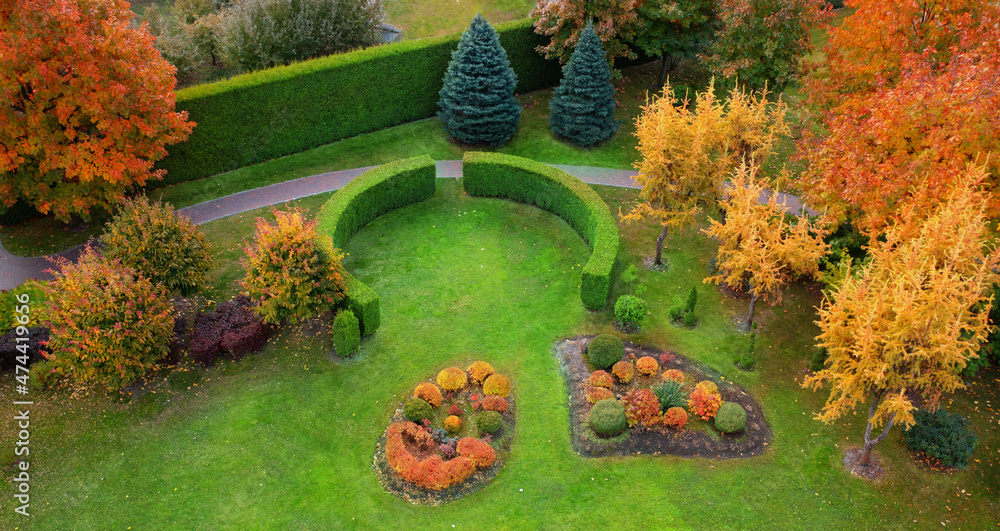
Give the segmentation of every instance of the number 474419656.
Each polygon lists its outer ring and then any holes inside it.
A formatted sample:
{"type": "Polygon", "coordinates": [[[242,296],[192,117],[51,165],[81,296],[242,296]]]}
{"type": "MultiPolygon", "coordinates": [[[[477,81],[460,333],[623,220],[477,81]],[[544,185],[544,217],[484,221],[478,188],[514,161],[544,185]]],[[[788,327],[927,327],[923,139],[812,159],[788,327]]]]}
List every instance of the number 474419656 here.
{"type": "Polygon", "coordinates": [[[18,305],[15,305],[15,322],[16,326],[15,331],[16,350],[21,354],[16,357],[16,371],[18,374],[17,379],[20,384],[27,385],[28,374],[19,374],[28,372],[29,358],[29,331],[27,327],[30,321],[30,316],[29,295],[25,293],[17,296],[16,298],[18,305]]]}

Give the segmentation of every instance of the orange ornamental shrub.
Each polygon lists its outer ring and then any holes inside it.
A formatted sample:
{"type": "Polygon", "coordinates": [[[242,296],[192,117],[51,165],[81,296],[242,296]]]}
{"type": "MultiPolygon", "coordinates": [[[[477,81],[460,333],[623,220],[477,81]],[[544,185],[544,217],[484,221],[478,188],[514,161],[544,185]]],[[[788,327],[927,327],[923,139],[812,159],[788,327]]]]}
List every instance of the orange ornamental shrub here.
{"type": "Polygon", "coordinates": [[[439,456],[434,455],[425,459],[419,463],[419,477],[416,483],[420,486],[435,490],[442,490],[460,483],[466,479],[475,471],[477,465],[471,460],[461,456],[445,461],[439,456]]]}
{"type": "Polygon", "coordinates": [[[450,434],[456,433],[461,430],[462,425],[462,421],[460,417],[452,415],[445,419],[444,424],[446,431],[450,434]]]}
{"type": "MultiPolygon", "coordinates": [[[[410,444],[424,450],[429,450],[437,446],[429,433],[421,427],[411,422],[403,422],[390,425],[386,440],[386,456],[389,464],[404,480],[419,486],[435,490],[442,490],[462,482],[474,472],[478,463],[466,456],[460,456],[445,462],[440,456],[434,455],[419,462],[407,449],[404,437],[411,441],[410,444]]],[[[486,451],[478,449],[479,453],[471,452],[482,462],[487,462],[489,455],[486,451]]]]}
{"type": "Polygon", "coordinates": [[[477,385],[482,385],[487,378],[495,373],[493,366],[483,361],[477,361],[472,363],[467,370],[468,374],[470,380],[477,385]]]}
{"type": "Polygon", "coordinates": [[[655,358],[648,356],[644,356],[636,362],[636,369],[641,375],[651,376],[655,375],[659,369],[659,364],[655,358]]]}
{"type": "Polygon", "coordinates": [[[637,424],[650,425],[654,423],[658,419],[660,411],[660,405],[659,400],[653,392],[649,389],[631,389],[621,401],[625,409],[625,415],[629,426],[633,426],[637,424]]]}
{"type": "Polygon", "coordinates": [[[611,374],[603,370],[599,370],[592,372],[589,378],[589,385],[596,387],[600,387],[609,389],[612,388],[614,382],[611,374]]]}
{"type": "Polygon", "coordinates": [[[624,384],[630,383],[634,375],[634,369],[632,363],[629,361],[622,360],[614,364],[612,368],[612,373],[618,381],[624,384]]]}
{"type": "Polygon", "coordinates": [[[661,421],[662,424],[668,427],[680,430],[685,426],[688,419],[688,415],[687,411],[680,407],[672,407],[665,412],[661,421]]]}
{"type": "Polygon", "coordinates": [[[679,383],[682,383],[686,380],[682,372],[676,369],[667,369],[662,375],[662,380],[665,382],[669,380],[675,381],[679,383]]]}
{"type": "Polygon", "coordinates": [[[495,411],[501,413],[506,413],[509,409],[509,404],[506,398],[498,396],[485,396],[480,403],[480,408],[484,411],[495,411]]]}
{"type": "Polygon", "coordinates": [[[501,374],[493,374],[486,379],[483,385],[483,390],[486,395],[491,395],[505,397],[509,396],[511,388],[511,382],[507,377],[501,374]]]}
{"type": "Polygon", "coordinates": [[[435,408],[439,406],[443,399],[442,393],[438,387],[432,383],[425,382],[419,384],[416,388],[413,395],[414,397],[423,399],[435,408]]]}
{"type": "Polygon", "coordinates": [[[699,384],[690,395],[688,407],[692,414],[696,415],[703,420],[709,420],[715,416],[722,402],[721,396],[717,393],[711,393],[707,391],[707,387],[704,387],[699,384]]]}
{"type": "Polygon", "coordinates": [[[614,398],[614,393],[609,389],[602,387],[589,387],[587,394],[587,399],[590,404],[595,404],[601,400],[609,398],[614,398]]]}
{"type": "Polygon", "coordinates": [[[467,383],[467,378],[465,372],[456,367],[450,367],[441,371],[437,377],[437,382],[440,387],[447,391],[458,391],[465,387],[467,383]]]}
{"type": "Polygon", "coordinates": [[[488,467],[494,463],[496,458],[496,451],[487,443],[479,439],[471,437],[461,438],[456,446],[456,450],[460,457],[469,459],[479,468],[484,468],[488,467]]]}

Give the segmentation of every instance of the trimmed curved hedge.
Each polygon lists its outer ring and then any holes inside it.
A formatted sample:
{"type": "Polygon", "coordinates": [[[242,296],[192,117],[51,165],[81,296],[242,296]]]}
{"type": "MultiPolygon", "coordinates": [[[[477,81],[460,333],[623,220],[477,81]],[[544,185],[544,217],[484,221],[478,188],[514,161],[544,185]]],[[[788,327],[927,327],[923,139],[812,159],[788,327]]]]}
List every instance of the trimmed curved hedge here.
{"type": "MultiPolygon", "coordinates": [[[[434,161],[427,155],[389,163],[370,170],[357,177],[334,194],[324,205],[318,215],[318,229],[332,238],[334,247],[342,249],[355,233],[378,216],[388,212],[432,197],[436,190],[436,169],[434,161]]],[[[362,336],[373,334],[380,324],[380,299],[376,292],[359,280],[348,273],[345,279],[346,303],[360,321],[362,336]]]]}
{"type": "Polygon", "coordinates": [[[592,255],[583,269],[581,288],[581,299],[585,307],[591,310],[599,310],[604,307],[611,287],[613,271],[619,248],[619,234],[615,220],[607,206],[594,190],[578,179],[551,166],[519,157],[495,153],[467,152],[464,156],[464,190],[471,195],[491,197],[502,197],[537,206],[559,216],[570,224],[588,243],[592,250],[592,255]]]}
{"type": "MultiPolygon", "coordinates": [[[[156,166],[168,170],[165,179],[149,185],[156,187],[192,180],[309,149],[345,138],[436,115],[439,109],[437,103],[445,72],[462,34],[457,33],[445,36],[373,47],[240,75],[226,80],[189,87],[177,92],[176,109],[186,111],[197,126],[185,142],[169,147],[169,155],[156,166]]],[[[531,18],[494,26],[518,79],[517,92],[527,92],[556,84],[562,75],[558,61],[544,59],[534,50],[548,39],[534,34],[531,18]]]]}

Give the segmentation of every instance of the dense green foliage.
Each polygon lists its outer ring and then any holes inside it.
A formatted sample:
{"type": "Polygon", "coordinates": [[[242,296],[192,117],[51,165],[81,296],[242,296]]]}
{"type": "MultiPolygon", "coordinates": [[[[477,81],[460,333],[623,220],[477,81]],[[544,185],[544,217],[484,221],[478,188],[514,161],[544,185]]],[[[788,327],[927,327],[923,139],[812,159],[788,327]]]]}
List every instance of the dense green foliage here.
{"type": "Polygon", "coordinates": [[[599,435],[608,437],[617,435],[624,431],[628,426],[627,420],[624,407],[619,401],[613,398],[609,398],[599,401],[593,406],[590,412],[590,424],[593,430],[599,435]]]}
{"type": "Polygon", "coordinates": [[[697,301],[697,291],[696,286],[692,286],[685,303],[684,310],[687,313],[693,313],[695,309],[697,301]]]}
{"type": "Polygon", "coordinates": [[[717,27],[716,0],[650,0],[641,3],[636,10],[638,18],[638,27],[632,40],[634,44],[650,57],[661,57],[662,63],[661,76],[657,86],[663,86],[666,68],[674,63],[680,58],[693,58],[704,51],[717,27]]]}
{"type": "MultiPolygon", "coordinates": [[[[751,331],[747,336],[747,342],[745,348],[738,350],[734,357],[734,363],[743,370],[752,370],[756,363],[755,351],[756,347],[756,339],[757,335],[756,331],[751,331]]],[[[822,369],[822,363],[819,368],[814,370],[814,372],[822,369]]]]}
{"type": "Polygon", "coordinates": [[[589,147],[609,139],[618,128],[619,122],[615,120],[615,89],[611,82],[612,76],[603,47],[592,26],[588,25],[582,34],[569,62],[563,69],[563,78],[550,100],[549,126],[555,134],[579,146],[589,147]]]}
{"type": "Polygon", "coordinates": [[[408,419],[419,424],[425,419],[430,419],[434,417],[433,408],[428,402],[420,398],[411,397],[404,403],[403,412],[404,416],[408,419]]]}
{"type": "Polygon", "coordinates": [[[520,119],[521,107],[514,97],[517,78],[507,58],[507,53],[500,44],[499,35],[481,15],[477,15],[462,37],[445,74],[438,104],[442,110],[438,115],[445,130],[456,141],[469,145],[500,146],[506,143],[514,134],[520,119]]]}
{"type": "Polygon", "coordinates": [[[911,451],[924,453],[939,460],[944,465],[954,467],[965,467],[978,443],[977,435],[969,429],[970,424],[969,419],[961,415],[953,414],[940,407],[933,412],[922,409],[917,411],[914,416],[916,424],[904,432],[903,437],[905,443],[911,451]]]}
{"type": "Polygon", "coordinates": [[[346,305],[359,320],[361,332],[363,336],[371,335],[377,330],[381,322],[380,299],[376,292],[349,273],[345,272],[344,276],[346,305]]]}
{"type": "Polygon", "coordinates": [[[619,297],[616,302],[614,308],[615,317],[623,324],[627,326],[636,326],[645,318],[648,312],[648,305],[644,299],[633,295],[626,294],[619,297]]]}
{"type": "Polygon", "coordinates": [[[477,426],[480,432],[492,434],[497,432],[502,426],[502,415],[496,411],[487,411],[480,414],[477,418],[477,426]]]}
{"type": "Polygon", "coordinates": [[[591,188],[578,179],[550,166],[519,157],[493,153],[467,152],[464,156],[464,189],[473,196],[503,197],[537,206],[562,218],[574,228],[589,244],[593,253],[583,269],[581,283],[581,300],[587,309],[598,310],[604,307],[611,287],[614,265],[618,255],[619,237],[617,225],[606,204],[591,188]]]}
{"type": "Polygon", "coordinates": [[[688,402],[687,394],[683,391],[681,382],[673,380],[668,380],[655,386],[652,390],[659,400],[661,412],[665,412],[669,409],[676,407],[682,408],[686,406],[688,402]]]}
{"type": "MultiPolygon", "coordinates": [[[[191,87],[177,92],[177,110],[186,112],[197,125],[187,141],[171,148],[169,155],[157,165],[169,171],[159,185],[183,182],[294,153],[360,134],[433,116],[438,112],[438,95],[446,69],[460,36],[450,36],[373,47],[238,76],[223,81],[191,87]]],[[[559,64],[555,61],[545,60],[532,50],[545,39],[534,35],[530,19],[497,25],[500,42],[509,55],[511,65],[519,81],[516,91],[527,92],[555,84],[559,78],[559,64]]]]}
{"type": "Polygon", "coordinates": [[[153,283],[162,283],[169,291],[189,295],[205,284],[213,253],[202,232],[186,217],[176,215],[173,205],[157,202],[151,203],[144,195],[132,200],[127,200],[119,208],[112,221],[108,222],[100,239],[104,246],[101,252],[110,259],[117,259],[125,266],[140,272],[153,283]]]}
{"type": "Polygon", "coordinates": [[[348,309],[338,312],[334,320],[333,327],[333,334],[336,353],[342,357],[348,357],[357,351],[360,346],[361,336],[359,320],[355,317],[354,312],[348,309]]]}
{"type": "Polygon", "coordinates": [[[827,360],[829,356],[828,351],[824,348],[816,348],[810,360],[810,364],[809,369],[814,373],[824,369],[827,360]]]}
{"type": "Polygon", "coordinates": [[[745,410],[740,404],[733,402],[723,402],[715,416],[715,426],[720,432],[727,433],[737,433],[745,429],[747,416],[745,410]]]}
{"type": "Polygon", "coordinates": [[[587,352],[590,362],[598,369],[606,369],[621,361],[624,355],[624,346],[622,340],[612,335],[607,334],[603,334],[595,337],[590,341],[587,347],[587,352]]]}

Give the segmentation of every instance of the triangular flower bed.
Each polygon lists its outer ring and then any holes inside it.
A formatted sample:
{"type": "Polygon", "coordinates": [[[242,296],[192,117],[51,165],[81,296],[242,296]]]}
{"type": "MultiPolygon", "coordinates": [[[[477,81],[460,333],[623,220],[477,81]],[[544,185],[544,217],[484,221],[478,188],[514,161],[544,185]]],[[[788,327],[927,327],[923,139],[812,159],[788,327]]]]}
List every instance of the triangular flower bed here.
{"type": "Polygon", "coordinates": [[[763,453],[771,439],[771,431],[760,406],[743,388],[729,382],[713,371],[682,356],[625,342],[620,362],[601,371],[591,364],[588,347],[594,335],[561,340],[554,348],[570,394],[569,404],[573,446],[580,455],[588,457],[642,455],[674,455],[686,457],[731,458],[749,457],[763,453]],[[684,405],[663,410],[659,397],[654,391],[660,384],[671,380],[680,383],[684,405]],[[732,403],[721,410],[728,413],[745,411],[745,427],[726,434],[716,427],[715,413],[727,402],[732,403]]]}
{"type": "Polygon", "coordinates": [[[460,498],[483,487],[490,482],[504,465],[508,457],[514,431],[515,413],[510,380],[487,363],[479,361],[472,364],[465,370],[455,367],[443,369],[433,381],[429,380],[416,384],[412,395],[400,404],[376,445],[373,468],[385,490],[414,504],[437,505],[460,498]]]}

